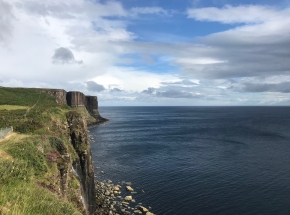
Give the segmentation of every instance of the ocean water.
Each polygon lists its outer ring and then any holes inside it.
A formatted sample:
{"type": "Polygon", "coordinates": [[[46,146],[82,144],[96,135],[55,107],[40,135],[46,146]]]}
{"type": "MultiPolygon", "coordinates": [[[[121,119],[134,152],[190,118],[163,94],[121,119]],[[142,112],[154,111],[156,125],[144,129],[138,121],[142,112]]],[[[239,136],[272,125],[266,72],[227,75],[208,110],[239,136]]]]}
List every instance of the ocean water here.
{"type": "Polygon", "coordinates": [[[103,116],[110,119],[109,123],[89,129],[97,142],[92,143],[93,158],[96,166],[95,170],[100,180],[110,179],[115,183],[123,181],[132,182],[132,187],[138,191],[134,196],[137,202],[142,202],[145,207],[152,207],[151,212],[161,215],[290,215],[290,107],[101,107],[100,112],[103,116]],[[104,174],[99,173],[104,170],[104,174]]]}

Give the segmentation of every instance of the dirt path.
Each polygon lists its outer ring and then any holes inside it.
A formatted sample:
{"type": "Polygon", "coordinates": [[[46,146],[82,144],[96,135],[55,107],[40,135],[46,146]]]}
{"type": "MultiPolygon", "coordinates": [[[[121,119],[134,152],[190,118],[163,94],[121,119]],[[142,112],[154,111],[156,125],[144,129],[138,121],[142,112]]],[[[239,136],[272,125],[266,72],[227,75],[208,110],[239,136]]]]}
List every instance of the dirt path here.
{"type": "Polygon", "coordinates": [[[40,99],[40,94],[39,97],[36,103],[32,106],[28,108],[26,112],[23,116],[25,119],[27,115],[30,111],[30,110],[36,106],[40,99]]]}
{"type": "Polygon", "coordinates": [[[12,140],[15,142],[15,141],[19,141],[24,138],[29,136],[25,134],[21,134],[14,132],[12,132],[9,134],[4,138],[0,140],[0,148],[1,146],[1,145],[6,143],[12,140]]]}

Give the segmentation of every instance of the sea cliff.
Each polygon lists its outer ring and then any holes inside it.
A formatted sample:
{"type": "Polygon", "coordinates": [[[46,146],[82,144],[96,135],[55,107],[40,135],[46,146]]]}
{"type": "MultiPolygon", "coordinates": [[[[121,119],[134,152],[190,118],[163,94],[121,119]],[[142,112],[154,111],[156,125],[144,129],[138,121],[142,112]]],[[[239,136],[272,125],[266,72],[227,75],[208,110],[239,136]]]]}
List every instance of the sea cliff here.
{"type": "Polygon", "coordinates": [[[100,116],[98,109],[98,100],[96,96],[86,96],[80,92],[69,92],[59,89],[44,89],[8,88],[0,87],[0,128],[10,128],[11,132],[3,131],[3,137],[0,141],[0,215],[12,215],[20,214],[29,215],[33,214],[50,215],[117,215],[140,214],[153,215],[148,209],[139,204],[134,206],[135,200],[133,199],[134,189],[126,184],[113,184],[111,180],[101,181],[95,181],[94,167],[92,157],[88,125],[96,125],[108,120],[100,116]]]}
{"type": "Polygon", "coordinates": [[[68,92],[57,89],[41,89],[7,88],[0,87],[0,128],[13,126],[15,132],[0,141],[0,214],[19,214],[19,210],[23,214],[95,214],[96,206],[96,199],[94,175],[94,169],[88,135],[87,125],[99,124],[107,120],[98,113],[98,101],[96,96],[86,96],[80,92],[68,92]]]}
{"type": "Polygon", "coordinates": [[[88,125],[99,124],[108,120],[104,118],[99,114],[98,107],[98,101],[97,96],[87,96],[85,95],[81,92],[76,91],[72,91],[66,92],[65,90],[59,89],[40,89],[41,92],[45,92],[54,97],[55,98],[57,103],[61,105],[65,105],[65,104],[71,107],[81,109],[82,107],[85,111],[83,113],[86,118],[87,122],[88,125]]]}

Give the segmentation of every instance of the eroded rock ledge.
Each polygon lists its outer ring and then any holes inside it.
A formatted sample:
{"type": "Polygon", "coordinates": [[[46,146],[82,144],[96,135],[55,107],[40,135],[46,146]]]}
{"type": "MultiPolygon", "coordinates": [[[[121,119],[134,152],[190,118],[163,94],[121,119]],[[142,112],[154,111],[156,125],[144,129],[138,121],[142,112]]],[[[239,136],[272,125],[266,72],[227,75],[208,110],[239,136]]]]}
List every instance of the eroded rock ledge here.
{"type": "Polygon", "coordinates": [[[108,121],[99,114],[98,107],[98,100],[97,96],[87,96],[83,94],[84,93],[78,91],[74,91],[66,92],[65,90],[61,89],[40,89],[40,91],[45,92],[52,96],[56,98],[56,102],[59,104],[66,104],[72,107],[77,108],[85,108],[88,113],[96,120],[87,120],[88,125],[104,123],[103,122],[108,121]]]}
{"type": "Polygon", "coordinates": [[[90,144],[88,140],[87,127],[86,122],[79,112],[71,111],[66,114],[67,120],[69,127],[69,134],[71,142],[78,156],[73,162],[72,166],[77,175],[81,185],[82,189],[82,196],[85,203],[86,207],[87,214],[94,214],[96,205],[95,202],[95,191],[94,172],[94,168],[93,164],[90,144]]]}
{"type": "Polygon", "coordinates": [[[67,180],[66,173],[70,171],[69,168],[72,168],[80,183],[81,187],[81,194],[85,208],[86,214],[91,215],[96,214],[96,196],[94,174],[94,169],[90,144],[87,131],[88,131],[87,126],[102,123],[108,120],[100,116],[98,109],[98,101],[97,96],[86,96],[81,92],[75,91],[67,92],[61,89],[40,89],[41,92],[47,93],[55,98],[57,103],[61,105],[70,105],[68,106],[78,109],[70,111],[66,114],[68,134],[71,143],[78,157],[70,160],[70,165],[66,165],[67,168],[61,169],[60,174],[63,175],[62,180],[63,187],[65,191],[67,180]]]}

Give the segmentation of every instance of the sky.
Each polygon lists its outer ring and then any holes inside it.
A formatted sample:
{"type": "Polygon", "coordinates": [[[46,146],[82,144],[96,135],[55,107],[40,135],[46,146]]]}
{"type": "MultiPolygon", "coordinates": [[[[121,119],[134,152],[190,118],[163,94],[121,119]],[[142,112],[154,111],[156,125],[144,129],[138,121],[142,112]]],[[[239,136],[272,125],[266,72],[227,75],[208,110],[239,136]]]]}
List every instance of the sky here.
{"type": "Polygon", "coordinates": [[[15,87],[57,88],[69,91],[80,91],[88,95],[97,95],[100,106],[239,106],[290,105],[290,0],[142,0],[0,0],[0,86],[15,87]]]}

